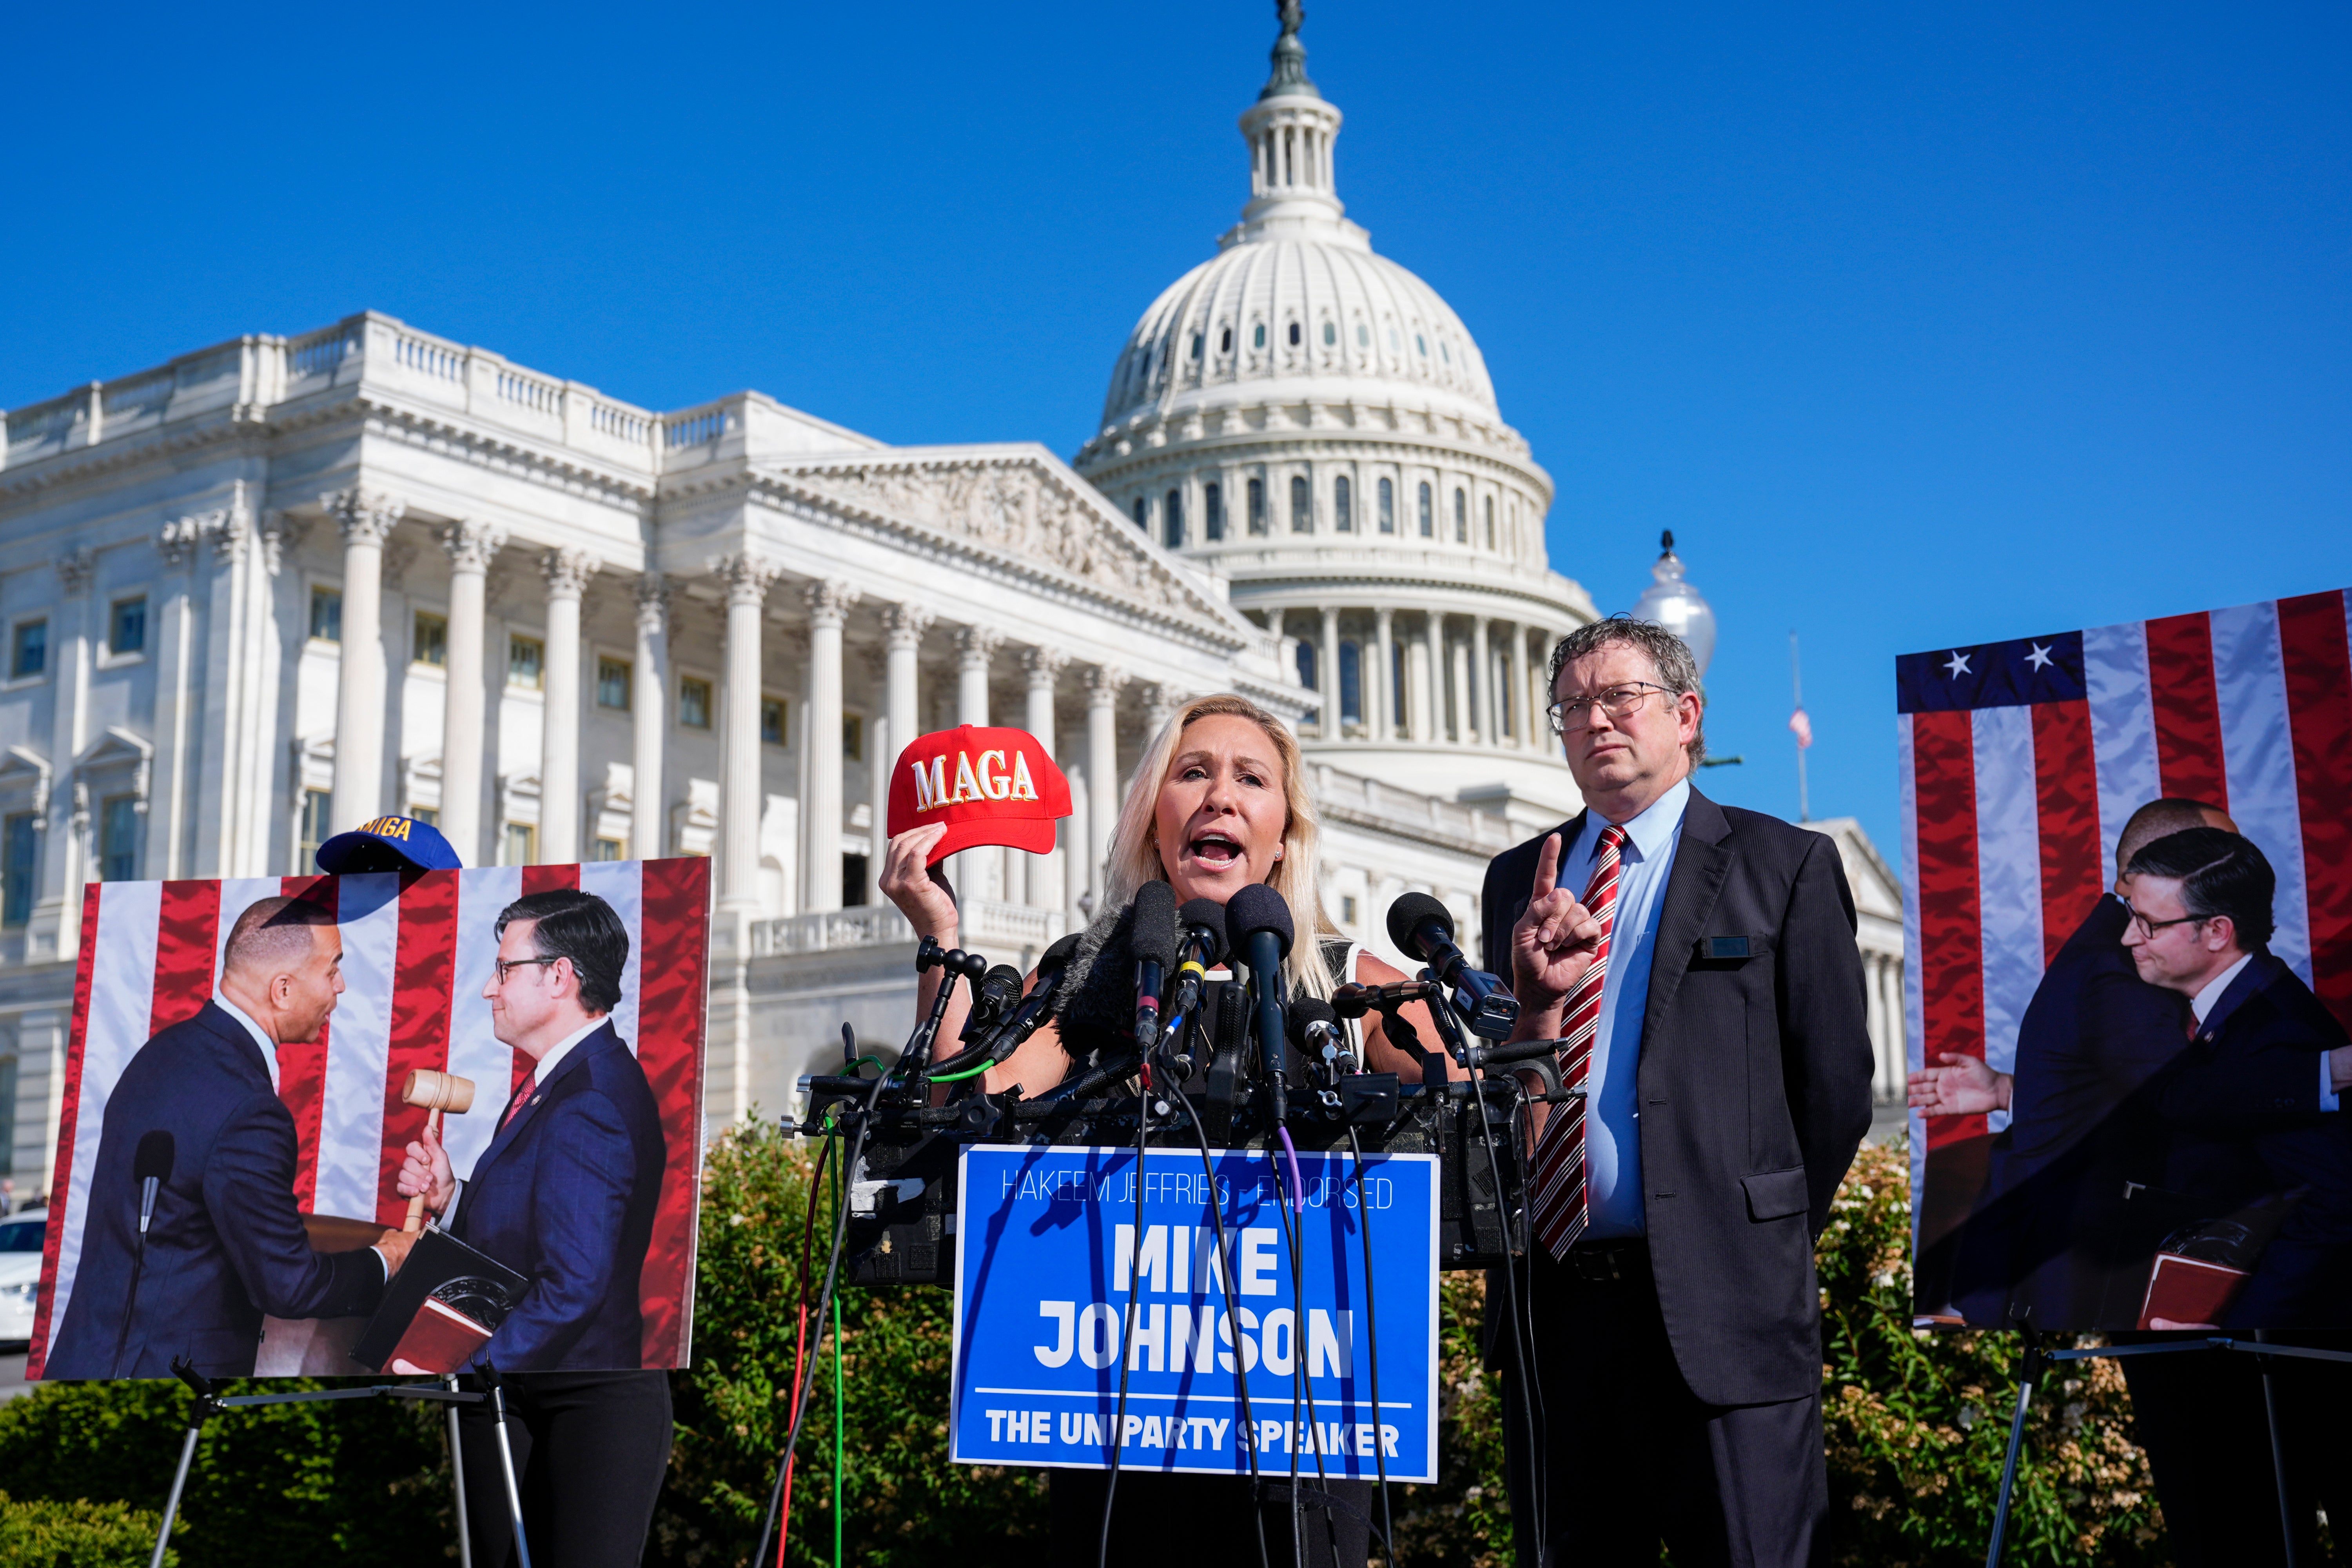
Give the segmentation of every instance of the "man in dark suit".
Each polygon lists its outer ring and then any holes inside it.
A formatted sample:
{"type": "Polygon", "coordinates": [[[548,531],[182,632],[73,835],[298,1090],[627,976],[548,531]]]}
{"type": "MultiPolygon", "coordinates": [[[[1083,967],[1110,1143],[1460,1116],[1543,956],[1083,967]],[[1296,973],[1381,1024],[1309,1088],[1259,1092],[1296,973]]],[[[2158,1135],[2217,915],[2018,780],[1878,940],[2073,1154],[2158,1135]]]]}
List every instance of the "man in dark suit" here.
{"type": "MultiPolygon", "coordinates": [[[[1688,782],[1704,751],[1697,673],[1685,645],[1659,626],[1616,617],[1579,629],[1553,651],[1551,715],[1588,809],[1558,830],[1496,858],[1482,900],[1486,967],[1511,975],[1522,1009],[1518,1038],[1563,1038],[1563,1079],[1588,1098],[1535,1117],[1529,1204],[1538,1237],[1520,1273],[1541,1426],[1533,1454],[1516,1373],[1504,1378],[1514,1518],[1544,1522],[1517,1535],[1522,1563],[1656,1563],[1662,1537],[1679,1563],[1803,1563],[1828,1504],[1820,1401],[1822,1352],[1812,1245],[1870,1118],[1871,1053],[1853,900],[1832,841],[1768,816],[1716,805],[1688,782]]],[[[1501,1310],[1488,1312],[1490,1360],[1513,1358],[1501,1310]]]]}
{"type": "MultiPolygon", "coordinates": [[[[628,952],[628,933],[611,906],[592,894],[564,889],[529,895],[508,906],[498,921],[499,962],[487,988],[496,1037],[535,1062],[468,1179],[456,1180],[445,1152],[432,1134],[410,1145],[396,1186],[404,1196],[420,1194],[453,1235],[525,1274],[530,1284],[476,1362],[535,1375],[510,1389],[528,1534],[535,1553],[562,1563],[635,1563],[641,1552],[668,1443],[667,1380],[622,1372],[641,1365],[640,1276],[660,1195],[667,1148],[655,1100],[642,1070],[610,1023],[628,952]]],[[[467,1444],[470,1535],[480,1562],[500,1562],[510,1540],[493,1446],[481,1440],[467,1444]]],[[[460,1415],[480,1436],[487,1412],[470,1406],[460,1415]]]]}
{"type": "Polygon", "coordinates": [[[2138,807],[2117,837],[2114,896],[2101,898],[2047,967],[2020,1025],[2012,1074],[1993,1071],[1980,1057],[1948,1053],[1910,1078],[1909,1102],[1928,1117],[2010,1111],[2011,1125],[1994,1140],[1987,1191],[1959,1237],[1951,1300],[1971,1321],[2000,1327],[2017,1322],[2049,1331],[2128,1330],[2136,1325],[2149,1258],[2126,1244],[2129,1169],[2166,1135],[2148,1085],[2183,1052],[2188,1006],[2183,996],[2142,979],[2123,942],[2130,913],[2122,894],[2125,869],[2143,847],[2166,836],[2202,826],[2235,832],[2228,815],[2202,801],[2165,797],[2138,807]]]}
{"type": "Polygon", "coordinates": [[[104,1104],[104,1128],[88,1194],[88,1218],[64,1321],[45,1363],[44,1378],[163,1377],[181,1355],[211,1378],[252,1375],[265,1314],[286,1318],[354,1316],[372,1311],[412,1239],[388,1230],[373,1247],[326,1256],[313,1253],[293,1196],[299,1147],[293,1120],[276,1092],[277,1047],[316,1041],[341,991],[341,945],[331,911],[312,903],[278,896],[249,906],[230,929],[218,994],[188,1018],[158,1033],[132,1058],[104,1104]],[[142,1257],[142,1143],[165,1154],[142,1257]]]}

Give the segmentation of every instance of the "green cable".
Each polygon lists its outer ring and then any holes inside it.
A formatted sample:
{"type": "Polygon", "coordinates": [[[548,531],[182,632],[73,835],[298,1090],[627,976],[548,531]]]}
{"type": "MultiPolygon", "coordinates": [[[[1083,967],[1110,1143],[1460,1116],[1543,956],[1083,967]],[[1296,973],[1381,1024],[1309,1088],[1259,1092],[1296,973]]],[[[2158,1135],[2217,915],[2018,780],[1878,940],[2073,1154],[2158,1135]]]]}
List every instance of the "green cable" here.
{"type": "Polygon", "coordinates": [[[980,1066],[953,1074],[930,1076],[929,1080],[935,1083],[951,1083],[976,1077],[988,1070],[995,1063],[984,1063],[980,1066]]]}

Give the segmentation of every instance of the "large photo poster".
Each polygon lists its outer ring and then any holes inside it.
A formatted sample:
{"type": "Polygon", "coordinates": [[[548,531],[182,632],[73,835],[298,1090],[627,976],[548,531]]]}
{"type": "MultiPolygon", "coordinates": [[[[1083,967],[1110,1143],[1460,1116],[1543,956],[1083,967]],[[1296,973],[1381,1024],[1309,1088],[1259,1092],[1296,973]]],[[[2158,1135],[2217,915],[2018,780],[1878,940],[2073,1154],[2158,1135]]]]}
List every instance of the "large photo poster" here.
{"type": "Polygon", "coordinates": [[[488,1359],[504,1371],[680,1367],[689,1355],[705,1044],[709,862],[693,859],[216,881],[105,882],[87,888],[74,1017],[29,1374],[35,1378],[162,1377],[183,1354],[212,1376],[456,1371],[488,1359]]]}
{"type": "Polygon", "coordinates": [[[2346,594],[2338,592],[1899,658],[1897,673],[1906,910],[1916,1311],[1927,1321],[2076,1331],[2217,1327],[2234,1330],[2352,1324],[2352,679],[2346,594]]]}

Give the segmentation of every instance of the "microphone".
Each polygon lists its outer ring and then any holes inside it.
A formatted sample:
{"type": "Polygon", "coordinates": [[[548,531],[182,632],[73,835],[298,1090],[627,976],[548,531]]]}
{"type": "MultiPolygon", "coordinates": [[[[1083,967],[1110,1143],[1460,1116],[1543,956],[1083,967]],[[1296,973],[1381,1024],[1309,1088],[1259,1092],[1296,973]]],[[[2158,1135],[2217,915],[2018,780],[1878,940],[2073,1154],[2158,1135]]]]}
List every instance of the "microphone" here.
{"type": "Polygon", "coordinates": [[[1331,1004],[1313,996],[1303,996],[1293,1002],[1287,1013],[1291,1043],[1311,1058],[1324,1061],[1336,1075],[1356,1071],[1356,1058],[1345,1030],[1339,1024],[1337,1011],[1331,1004]]]}
{"type": "Polygon", "coordinates": [[[1168,972],[1175,967],[1177,953],[1176,911],[1173,891],[1166,882],[1154,879],[1142,884],[1134,895],[1131,946],[1136,959],[1134,1039],[1148,1054],[1158,1037],[1161,1013],[1160,999],[1168,972]]]}
{"type": "Polygon", "coordinates": [[[1454,930],[1451,913],[1435,899],[1424,893],[1408,892],[1392,902],[1387,919],[1388,932],[1397,947],[1426,966],[1457,993],[1454,1005],[1468,1023],[1472,1035],[1497,1041],[1508,1035],[1520,1011],[1517,998],[1498,976],[1472,968],[1454,940],[1454,930]]]}
{"type": "Polygon", "coordinates": [[[1036,964],[1036,984],[992,1031],[953,1058],[936,1064],[933,1076],[961,1072],[978,1065],[994,1065],[1008,1057],[1051,1016],[1055,999],[1080,940],[1080,933],[1069,933],[1048,947],[1036,964]]]}
{"type": "Polygon", "coordinates": [[[1000,1024],[1020,1000],[1024,982],[1020,972],[1009,965],[1001,964],[990,969],[974,988],[974,1002],[959,1038],[967,1043],[1000,1024]]]}
{"type": "Polygon", "coordinates": [[[1225,907],[1207,899],[1195,899],[1183,905],[1177,917],[1181,931],[1179,952],[1182,961],[1179,968],[1173,1014],[1180,1018],[1195,1017],[1204,991],[1206,969],[1224,962],[1226,955],[1225,907]]]}
{"type": "Polygon", "coordinates": [[[170,1177],[175,1156],[175,1139],[170,1131],[158,1130],[147,1132],[141,1138],[134,1153],[134,1177],[140,1184],[141,1200],[138,1233],[142,1239],[148,1233],[161,1183],[170,1177]]]}
{"type": "Polygon", "coordinates": [[[1289,1062],[1282,965],[1294,942],[1294,924],[1287,903],[1278,892],[1263,883],[1246,885],[1235,893],[1225,908],[1228,946],[1241,953],[1251,973],[1260,1056],[1269,1082],[1275,1123],[1279,1126],[1286,1124],[1286,1094],[1289,1062]]]}

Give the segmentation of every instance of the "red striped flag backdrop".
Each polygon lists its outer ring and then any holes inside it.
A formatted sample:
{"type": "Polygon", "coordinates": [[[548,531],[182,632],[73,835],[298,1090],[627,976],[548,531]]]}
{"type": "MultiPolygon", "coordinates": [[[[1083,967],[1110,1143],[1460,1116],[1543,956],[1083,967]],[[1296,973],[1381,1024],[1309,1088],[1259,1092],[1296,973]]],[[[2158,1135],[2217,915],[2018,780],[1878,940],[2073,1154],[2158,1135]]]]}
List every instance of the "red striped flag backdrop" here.
{"type": "MultiPolygon", "coordinates": [[[[2273,950],[2352,1026],[2352,635],[2346,592],[2332,592],[2077,632],[1904,656],[1897,664],[1906,924],[1909,1066],[1943,1053],[1979,1055],[2003,1071],[2012,1067],[2019,1025],[2045,966],[2112,879],[2113,847],[2133,811],[2158,797],[2191,797],[2223,806],[2273,864],[2278,883],[2273,950]]],[[[1914,1112],[1913,1149],[1929,1153],[1992,1131],[1984,1116],[1921,1119],[1914,1112]]]]}
{"type": "Polygon", "coordinates": [[[89,885],[41,1291],[27,1373],[36,1378],[69,1299],[86,1218],[82,1194],[103,1128],[106,1100],[131,1058],[157,1031],[192,1016],[212,995],[226,936],[246,907],[279,893],[314,899],[336,910],[346,989],[318,1043],[279,1048],[279,1093],[295,1121],[299,1151],[294,1194],[299,1211],[403,1224],[407,1205],[392,1187],[406,1143],[422,1134],[426,1114],[400,1099],[409,1070],[446,1069],[478,1084],[472,1112],[444,1117],[444,1136],[455,1170],[463,1177],[491,1140],[500,1110],[532,1064],[493,1037],[485,989],[496,954],[495,920],[508,904],[527,893],[576,886],[610,902],[630,934],[630,952],[613,1024],[642,1065],[660,1111],[669,1161],[641,1283],[645,1367],[684,1366],[689,1352],[700,1159],[707,989],[709,860],[687,859],[425,872],[406,880],[394,874],[89,885]]]}

